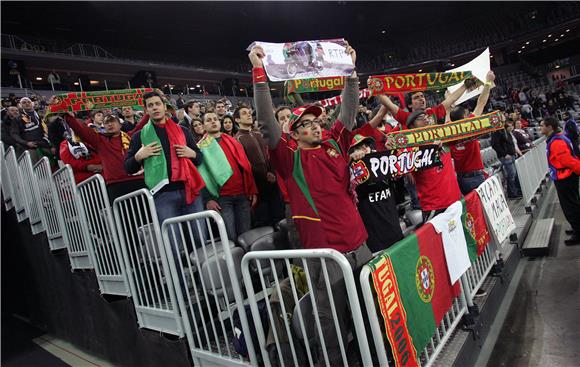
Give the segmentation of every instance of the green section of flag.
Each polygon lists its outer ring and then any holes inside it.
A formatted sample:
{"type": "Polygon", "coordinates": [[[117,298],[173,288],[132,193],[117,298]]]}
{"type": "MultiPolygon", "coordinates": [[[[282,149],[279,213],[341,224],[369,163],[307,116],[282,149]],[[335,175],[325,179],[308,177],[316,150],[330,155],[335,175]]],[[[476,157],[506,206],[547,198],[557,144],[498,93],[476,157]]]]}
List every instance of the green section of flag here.
{"type": "Polygon", "coordinates": [[[389,255],[392,261],[405,311],[407,316],[407,326],[418,356],[427,344],[432,336],[436,327],[431,303],[426,303],[422,301],[417,290],[416,277],[416,268],[420,255],[418,240],[416,234],[412,234],[399,242],[388,250],[389,255]]]}
{"type": "Polygon", "coordinates": [[[461,197],[462,209],[463,213],[461,218],[465,237],[467,245],[468,253],[471,263],[474,263],[477,259],[478,255],[477,254],[477,240],[473,237],[472,233],[469,228],[467,218],[467,207],[465,199],[461,197]]]}
{"type": "Polygon", "coordinates": [[[219,197],[219,193],[221,188],[229,179],[233,175],[233,171],[219,143],[214,138],[207,136],[197,144],[203,155],[202,164],[198,166],[198,170],[204,180],[208,192],[215,198],[219,197]]]}

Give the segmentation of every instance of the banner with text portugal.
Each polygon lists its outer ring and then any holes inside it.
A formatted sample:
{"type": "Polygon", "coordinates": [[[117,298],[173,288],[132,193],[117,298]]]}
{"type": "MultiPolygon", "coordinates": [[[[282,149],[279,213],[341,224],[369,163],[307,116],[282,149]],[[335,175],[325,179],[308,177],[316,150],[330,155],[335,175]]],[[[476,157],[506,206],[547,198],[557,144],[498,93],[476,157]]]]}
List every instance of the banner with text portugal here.
{"type": "Polygon", "coordinates": [[[452,305],[453,299],[461,293],[459,283],[451,285],[447,268],[441,235],[436,232],[432,224],[426,223],[413,234],[400,241],[382,253],[368,264],[370,268],[377,299],[383,319],[387,338],[391,347],[396,366],[419,366],[419,356],[435,332],[436,328],[452,305]]]}

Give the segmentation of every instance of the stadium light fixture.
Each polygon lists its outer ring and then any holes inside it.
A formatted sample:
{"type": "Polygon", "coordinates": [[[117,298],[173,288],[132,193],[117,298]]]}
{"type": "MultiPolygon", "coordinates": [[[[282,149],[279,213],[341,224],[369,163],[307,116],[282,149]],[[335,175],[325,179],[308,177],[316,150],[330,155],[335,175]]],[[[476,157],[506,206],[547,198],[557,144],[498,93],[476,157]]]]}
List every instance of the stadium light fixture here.
{"type": "Polygon", "coordinates": [[[98,85],[100,82],[97,80],[90,80],[90,84],[93,85],[98,85]]]}
{"type": "Polygon", "coordinates": [[[73,84],[76,86],[80,85],[79,84],[79,82],[74,82],[73,84]]]}
{"type": "Polygon", "coordinates": [[[562,33],[560,37],[564,37],[564,33],[563,35],[562,33]]]}
{"type": "Polygon", "coordinates": [[[557,38],[554,40],[555,42],[559,41],[559,38],[557,38]]]}
{"type": "Polygon", "coordinates": [[[36,77],[37,82],[38,81],[41,81],[42,79],[42,77],[36,77]]]}
{"type": "Polygon", "coordinates": [[[520,48],[524,49],[526,48],[526,47],[525,45],[520,48]]]}
{"type": "Polygon", "coordinates": [[[526,45],[529,45],[530,43],[530,41],[528,41],[527,40],[526,45]]]}
{"type": "Polygon", "coordinates": [[[570,30],[571,29],[566,29],[566,32],[569,32],[570,30]]]}
{"type": "Polygon", "coordinates": [[[561,66],[558,65],[556,65],[555,68],[557,69],[561,66]]]}
{"type": "Polygon", "coordinates": [[[520,54],[523,52],[520,50],[517,52],[520,54]]]}
{"type": "Polygon", "coordinates": [[[552,34],[550,34],[547,36],[548,38],[552,37],[552,34]]]}
{"type": "Polygon", "coordinates": [[[422,69],[419,69],[418,72],[422,72],[422,69]]]}
{"type": "Polygon", "coordinates": [[[544,43],[548,41],[546,40],[545,38],[542,42],[544,43]]]}
{"type": "Polygon", "coordinates": [[[202,86],[199,84],[197,84],[196,87],[199,88],[202,86]]]}
{"type": "Polygon", "coordinates": [[[382,30],[381,32],[382,34],[386,34],[386,30],[382,30]]]}

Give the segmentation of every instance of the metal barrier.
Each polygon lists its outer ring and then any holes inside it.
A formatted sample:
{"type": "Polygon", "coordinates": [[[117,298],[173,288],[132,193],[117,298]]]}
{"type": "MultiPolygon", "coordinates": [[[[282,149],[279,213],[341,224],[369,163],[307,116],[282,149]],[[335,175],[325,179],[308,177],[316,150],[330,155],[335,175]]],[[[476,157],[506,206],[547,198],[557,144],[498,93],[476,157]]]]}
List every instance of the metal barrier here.
{"type": "Polygon", "coordinates": [[[496,246],[494,241],[490,241],[483,252],[479,255],[477,259],[465,273],[462,277],[463,286],[467,294],[468,306],[472,305],[471,301],[477,292],[481,287],[485,279],[498,259],[496,252],[496,246]]]}
{"type": "Polygon", "coordinates": [[[546,143],[545,138],[536,140],[535,145],[536,146],[515,161],[515,165],[523,195],[523,199],[528,205],[548,173],[548,164],[546,154],[546,143]]]}
{"type": "Polygon", "coordinates": [[[64,241],[67,246],[69,258],[71,264],[72,270],[93,268],[92,262],[87,249],[88,237],[87,228],[83,211],[78,198],[72,169],[69,164],[64,167],[56,171],[53,175],[54,186],[53,187],[57,195],[57,210],[61,212],[61,216],[63,220],[64,226],[62,233],[64,241]]]}
{"type": "MultiPolygon", "coordinates": [[[[468,311],[468,302],[463,284],[463,282],[460,282],[461,292],[459,296],[454,298],[451,307],[446,313],[428,344],[422,351],[418,351],[418,358],[420,365],[425,367],[432,366],[436,359],[443,349],[445,345],[461,322],[463,317],[468,311]]],[[[366,264],[362,270],[360,276],[360,282],[364,301],[372,334],[379,365],[384,366],[389,366],[385,345],[389,345],[381,329],[380,313],[376,308],[372,289],[371,268],[366,264]]]]}
{"type": "Polygon", "coordinates": [[[5,206],[6,211],[11,210],[14,206],[12,198],[13,194],[12,183],[9,176],[5,159],[5,153],[4,144],[0,141],[0,164],[1,178],[3,199],[5,206]]]}
{"type": "Polygon", "coordinates": [[[20,172],[22,179],[23,191],[26,202],[26,208],[29,218],[31,228],[31,232],[35,235],[44,231],[45,229],[42,220],[39,206],[41,203],[40,196],[35,188],[36,183],[35,182],[31,157],[29,152],[25,151],[20,157],[18,161],[20,172]]]}
{"type": "Polygon", "coordinates": [[[171,280],[167,257],[162,243],[161,234],[153,198],[149,191],[145,189],[141,189],[118,198],[113,202],[113,211],[126,273],[134,303],[138,321],[140,327],[164,332],[182,337],[184,333],[174,289],[171,280]]]}
{"type": "Polygon", "coordinates": [[[249,357],[249,361],[238,354],[231,344],[237,332],[234,322],[234,313],[237,309],[244,335],[251,335],[244,307],[240,284],[241,278],[240,266],[244,252],[240,247],[236,247],[228,240],[225,225],[220,215],[213,210],[197,213],[165,220],[162,226],[163,239],[173,282],[176,293],[184,328],[195,365],[211,364],[224,366],[257,364],[254,348],[250,337],[245,338],[249,357]],[[218,227],[219,241],[212,231],[211,221],[218,227]],[[210,230],[206,239],[205,226],[210,230]]]}
{"type": "Polygon", "coordinates": [[[15,151],[13,147],[9,147],[5,154],[5,158],[7,170],[12,184],[12,200],[16,213],[18,222],[21,222],[27,219],[26,204],[26,200],[24,196],[22,184],[22,180],[18,166],[15,151]]]}
{"type": "Polygon", "coordinates": [[[129,296],[130,292],[124,269],[117,231],[115,226],[104,179],[101,175],[97,174],[85,180],[77,186],[78,193],[85,215],[89,240],[88,247],[94,266],[101,293],[125,296],[129,296]]]}
{"type": "Polygon", "coordinates": [[[52,176],[50,164],[47,157],[43,157],[35,164],[33,169],[35,177],[34,186],[38,193],[41,205],[40,215],[41,219],[45,226],[47,237],[49,242],[49,246],[52,251],[60,250],[66,248],[66,246],[62,232],[64,225],[64,220],[61,211],[57,209],[58,198],[52,176]]]}
{"type": "MultiPolygon", "coordinates": [[[[347,304],[335,305],[333,296],[343,296],[350,307],[362,365],[371,366],[372,362],[361,309],[352,268],[343,254],[331,249],[314,249],[306,250],[260,251],[247,253],[242,259],[242,272],[264,366],[278,365],[285,366],[322,364],[331,365],[330,361],[350,365],[345,342],[348,336],[342,334],[337,314],[337,307],[343,307],[347,304]],[[273,270],[274,284],[270,296],[265,298],[266,326],[262,320],[254,287],[254,283],[258,284],[262,290],[267,290],[263,268],[265,264],[271,269],[276,269],[275,260],[284,262],[281,271],[273,270]],[[291,259],[304,270],[307,287],[306,293],[302,297],[293,274],[291,259]],[[334,330],[324,334],[320,315],[321,311],[332,318],[324,325],[334,330]],[[311,276],[320,276],[319,282],[324,282],[326,295],[319,291],[320,284],[313,288],[311,276]],[[320,309],[319,304],[322,297],[328,297],[331,309],[320,309]],[[327,351],[329,344],[335,335],[339,350],[327,351]],[[343,276],[333,284],[329,281],[330,276],[337,277],[343,276]],[[313,266],[313,261],[319,261],[319,269],[313,266]],[[250,265],[256,269],[256,274],[252,274],[250,265]],[[344,280],[344,289],[337,289],[337,285],[342,286],[344,280]],[[337,273],[329,273],[328,266],[337,273]],[[268,341],[264,331],[268,330],[268,341]],[[283,274],[289,278],[283,280],[283,274]]],[[[247,342],[249,333],[245,333],[247,342]]]]}

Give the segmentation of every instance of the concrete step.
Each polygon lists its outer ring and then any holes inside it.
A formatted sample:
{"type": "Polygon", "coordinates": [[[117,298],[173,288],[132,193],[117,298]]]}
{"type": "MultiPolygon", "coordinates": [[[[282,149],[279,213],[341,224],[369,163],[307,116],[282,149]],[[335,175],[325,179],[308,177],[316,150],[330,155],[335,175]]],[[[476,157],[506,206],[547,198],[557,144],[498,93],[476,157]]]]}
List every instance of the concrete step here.
{"type": "Polygon", "coordinates": [[[554,225],[554,218],[548,218],[546,219],[540,219],[533,222],[529,232],[524,242],[522,249],[522,253],[526,256],[544,256],[549,254],[549,244],[554,225]]]}

